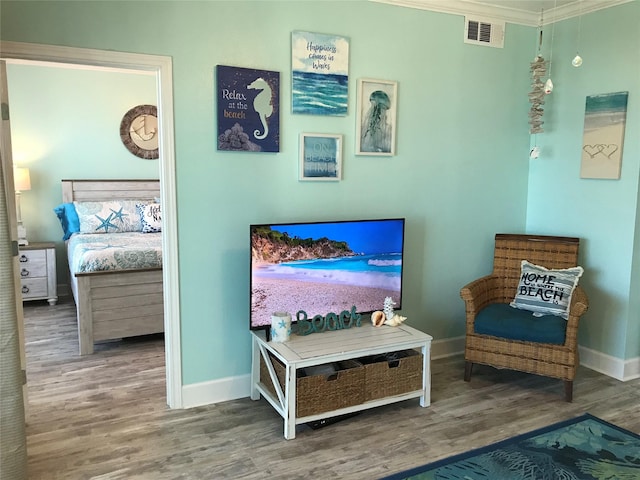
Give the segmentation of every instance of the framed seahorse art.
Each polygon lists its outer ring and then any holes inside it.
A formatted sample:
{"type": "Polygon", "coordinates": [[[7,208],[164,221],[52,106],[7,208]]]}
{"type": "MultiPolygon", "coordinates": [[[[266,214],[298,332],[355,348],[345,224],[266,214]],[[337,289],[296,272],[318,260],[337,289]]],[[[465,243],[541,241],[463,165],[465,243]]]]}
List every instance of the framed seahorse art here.
{"type": "Polygon", "coordinates": [[[228,151],[263,152],[280,152],[280,92],[280,76],[279,72],[229,66],[217,65],[216,70],[218,127],[217,149],[228,151]]]}

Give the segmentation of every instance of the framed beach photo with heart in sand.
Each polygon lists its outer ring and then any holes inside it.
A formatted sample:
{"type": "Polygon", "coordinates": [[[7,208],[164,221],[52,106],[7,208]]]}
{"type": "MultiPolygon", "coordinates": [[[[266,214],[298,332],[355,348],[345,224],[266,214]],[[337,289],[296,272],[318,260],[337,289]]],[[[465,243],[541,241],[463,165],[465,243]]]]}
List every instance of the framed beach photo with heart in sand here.
{"type": "Polygon", "coordinates": [[[583,142],[581,153],[581,166],[580,177],[595,179],[619,179],[621,174],[621,166],[626,120],[628,92],[618,92],[605,94],[586,96],[583,142]]]}

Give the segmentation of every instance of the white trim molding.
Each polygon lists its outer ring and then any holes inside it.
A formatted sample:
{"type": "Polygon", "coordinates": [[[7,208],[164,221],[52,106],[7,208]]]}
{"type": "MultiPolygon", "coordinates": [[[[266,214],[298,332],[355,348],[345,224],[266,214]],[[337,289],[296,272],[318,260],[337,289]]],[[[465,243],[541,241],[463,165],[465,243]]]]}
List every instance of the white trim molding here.
{"type": "MultiPolygon", "coordinates": [[[[183,408],[190,408],[249,397],[251,388],[251,374],[246,374],[237,376],[182,386],[183,408]]],[[[640,357],[626,361],[583,347],[579,347],[581,358],[581,364],[585,367],[622,381],[629,381],[640,377],[640,357]]],[[[433,341],[431,347],[431,360],[460,355],[464,355],[464,347],[465,337],[461,336],[433,341]]]]}
{"type": "Polygon", "coordinates": [[[190,408],[233,400],[248,397],[250,396],[251,384],[251,374],[246,374],[237,376],[191,384],[183,386],[182,391],[183,408],[190,408]]]}
{"type": "MultiPolygon", "coordinates": [[[[244,398],[250,396],[251,386],[251,374],[246,374],[237,376],[191,384],[183,386],[182,392],[183,408],[190,408],[244,398]]],[[[436,340],[432,342],[431,351],[431,359],[443,358],[458,355],[462,355],[464,350],[464,336],[440,340],[436,340]]]]}
{"type": "MultiPolygon", "coordinates": [[[[640,378],[640,357],[625,360],[605,354],[601,352],[587,348],[579,345],[580,364],[585,367],[613,378],[620,380],[624,382],[640,378]]],[[[465,336],[436,340],[432,341],[431,356],[431,360],[458,355],[464,355],[464,346],[465,336]]]]}
{"type": "MultiPolygon", "coordinates": [[[[624,382],[640,378],[640,357],[625,360],[596,351],[583,346],[579,346],[580,364],[585,367],[613,378],[620,380],[624,382]]],[[[431,356],[431,360],[458,355],[464,355],[464,346],[465,336],[436,340],[432,341],[431,356]]]]}
{"type": "Polygon", "coordinates": [[[163,217],[163,227],[162,232],[164,256],[163,274],[164,292],[166,384],[168,406],[171,408],[182,408],[182,372],[179,279],[176,188],[175,166],[172,57],[50,45],[0,41],[0,58],[23,61],[48,62],[140,72],[149,72],[156,76],[158,120],[161,126],[159,139],[161,196],[163,207],[169,213],[163,217]]]}
{"type": "MultiPolygon", "coordinates": [[[[535,11],[518,8],[518,1],[510,2],[514,7],[509,7],[498,5],[490,1],[466,0],[369,0],[373,2],[418,9],[466,16],[473,15],[491,18],[515,24],[520,24],[530,26],[539,26],[541,11],[535,11]]],[[[544,10],[544,25],[553,23],[633,1],[634,0],[594,0],[590,1],[582,0],[576,0],[570,3],[554,8],[544,10]]]]}
{"type": "Polygon", "coordinates": [[[622,381],[629,381],[640,377],[640,356],[633,359],[625,360],[602,353],[585,347],[579,346],[580,361],[581,365],[603,374],[622,381]]]}
{"type": "Polygon", "coordinates": [[[431,346],[431,360],[449,357],[457,355],[464,355],[465,337],[461,336],[462,337],[455,337],[437,340],[433,340],[431,346]]]}

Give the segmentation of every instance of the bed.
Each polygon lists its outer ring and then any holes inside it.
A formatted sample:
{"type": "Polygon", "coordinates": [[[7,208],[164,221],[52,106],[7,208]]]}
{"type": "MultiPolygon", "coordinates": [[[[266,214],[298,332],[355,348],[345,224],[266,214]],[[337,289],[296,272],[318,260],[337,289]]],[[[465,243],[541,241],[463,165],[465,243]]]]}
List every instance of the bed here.
{"type": "MultiPolygon", "coordinates": [[[[66,240],[71,287],[76,304],[80,355],[93,354],[95,342],[164,332],[163,280],[162,268],[161,233],[136,233],[147,242],[154,237],[158,239],[159,252],[130,255],[124,249],[128,241],[116,245],[117,255],[109,260],[90,260],[77,268],[79,255],[69,248],[80,243],[85,250],[91,250],[91,246],[79,241],[82,236],[93,238],[88,243],[97,244],[101,248],[115,244],[114,238],[126,235],[122,233],[109,233],[109,218],[94,215],[104,222],[94,230],[103,229],[96,233],[74,233],[66,240]],[[143,257],[149,260],[141,263],[127,259],[143,257]],[[97,271],[93,271],[92,263],[100,266],[97,271]],[[160,257],[154,264],[153,257],[160,257]]],[[[160,188],[159,180],[62,180],[62,204],[74,204],[82,219],[87,218],[79,211],[90,202],[108,202],[112,201],[124,203],[133,200],[138,204],[150,206],[159,203],[160,188]]]]}

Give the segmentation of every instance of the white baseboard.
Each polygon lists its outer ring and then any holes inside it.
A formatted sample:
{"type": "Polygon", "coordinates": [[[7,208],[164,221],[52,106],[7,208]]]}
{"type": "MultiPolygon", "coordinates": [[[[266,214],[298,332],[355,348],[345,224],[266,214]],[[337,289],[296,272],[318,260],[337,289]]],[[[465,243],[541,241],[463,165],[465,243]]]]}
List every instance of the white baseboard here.
{"type": "MultiPolygon", "coordinates": [[[[603,374],[622,381],[629,381],[640,377],[640,357],[626,360],[615,357],[579,345],[580,362],[583,366],[603,374]]],[[[464,353],[464,346],[465,336],[432,341],[431,358],[434,359],[443,358],[464,353]]]]}
{"type": "MultiPolygon", "coordinates": [[[[243,398],[250,396],[251,382],[250,374],[242,375],[182,386],[183,408],[189,408],[243,398]]],[[[640,357],[628,360],[624,360],[584,347],[579,347],[581,364],[586,367],[598,372],[622,381],[628,381],[640,377],[640,357]]],[[[431,360],[463,354],[465,336],[432,341],[431,360]]]]}
{"type": "Polygon", "coordinates": [[[640,356],[635,358],[631,359],[625,361],[623,381],[627,381],[635,379],[640,378],[640,356]]]}
{"type": "MultiPolygon", "coordinates": [[[[251,381],[250,374],[243,375],[182,386],[182,398],[183,408],[189,408],[243,398],[250,396],[251,381]]],[[[442,358],[463,353],[464,347],[464,337],[458,337],[454,338],[441,340],[436,340],[432,342],[432,359],[438,358],[442,358]]]]}
{"type": "Polygon", "coordinates": [[[250,396],[251,374],[242,375],[182,386],[182,398],[183,408],[189,408],[243,398],[250,396]]]}
{"type": "MultiPolygon", "coordinates": [[[[580,361],[581,365],[603,374],[622,381],[629,381],[640,377],[640,357],[626,360],[614,357],[579,345],[580,361]]],[[[434,359],[443,358],[464,353],[464,346],[465,336],[432,341],[431,358],[434,359]]]]}
{"type": "Polygon", "coordinates": [[[636,378],[640,378],[640,356],[633,359],[625,360],[602,353],[585,347],[579,346],[580,361],[581,365],[603,374],[622,381],[628,381],[636,378]]]}
{"type": "Polygon", "coordinates": [[[460,337],[456,337],[432,341],[431,350],[431,360],[464,354],[465,336],[460,337]]]}

